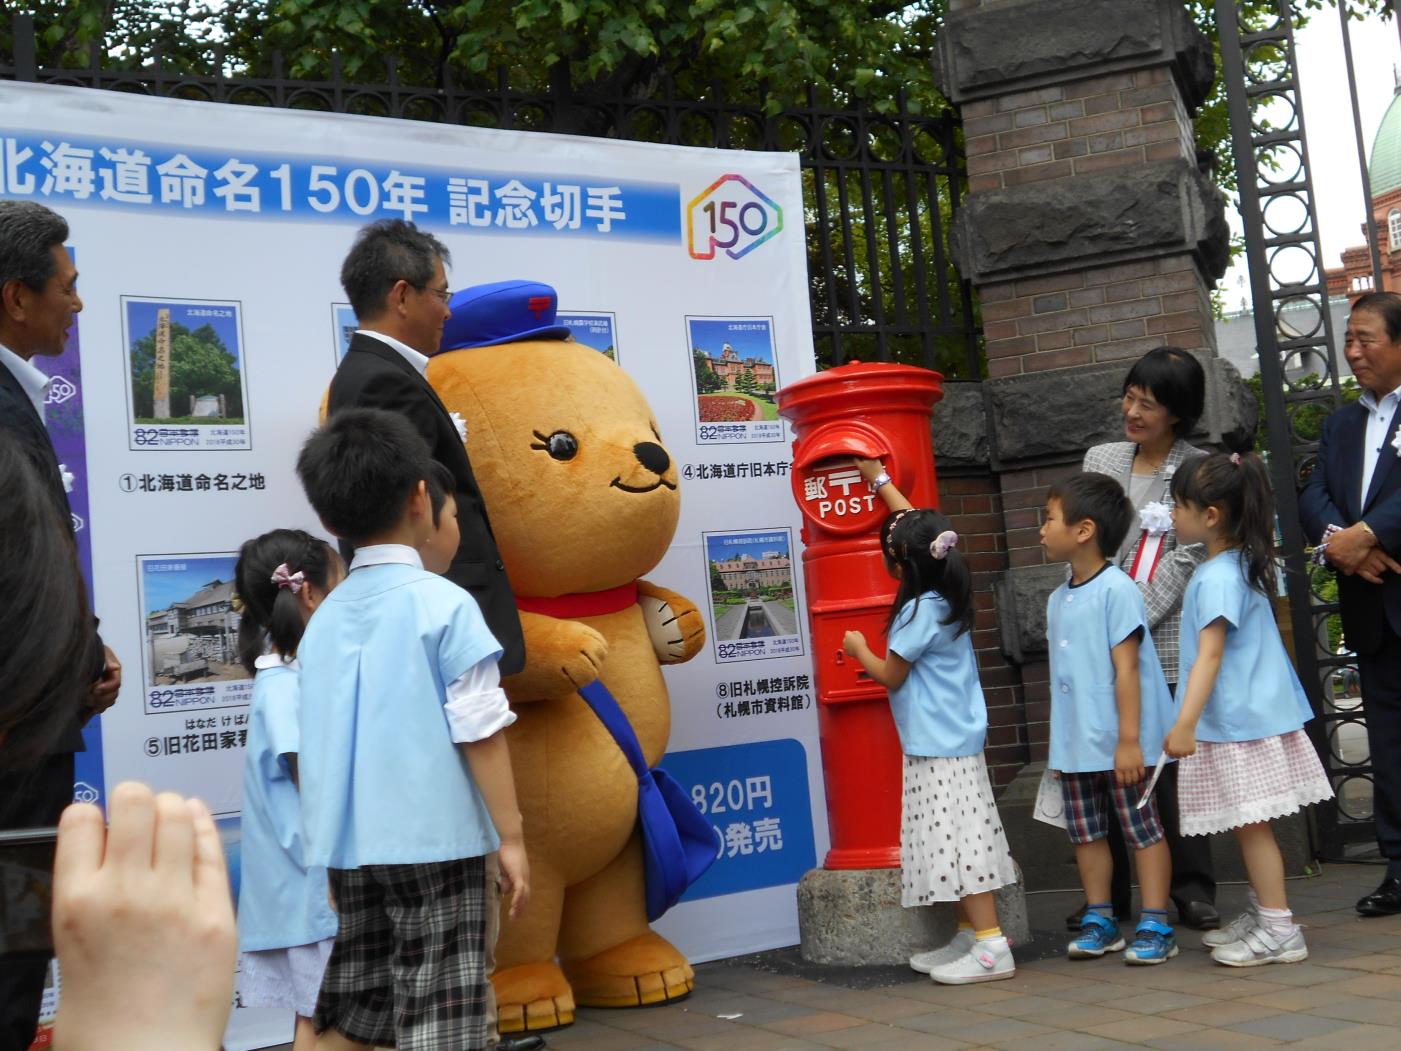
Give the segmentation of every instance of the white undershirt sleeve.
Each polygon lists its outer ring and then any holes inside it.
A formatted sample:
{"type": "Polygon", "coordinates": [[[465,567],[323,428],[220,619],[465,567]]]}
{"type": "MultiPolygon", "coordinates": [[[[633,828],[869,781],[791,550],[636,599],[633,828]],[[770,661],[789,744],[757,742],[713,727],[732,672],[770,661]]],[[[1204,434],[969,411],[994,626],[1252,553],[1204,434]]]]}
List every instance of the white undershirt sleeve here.
{"type": "Polygon", "coordinates": [[[446,699],[445,709],[453,742],[458,743],[469,743],[485,740],[516,721],[516,714],[510,710],[505,692],[500,686],[500,678],[496,657],[492,656],[477,663],[446,687],[446,699]]]}

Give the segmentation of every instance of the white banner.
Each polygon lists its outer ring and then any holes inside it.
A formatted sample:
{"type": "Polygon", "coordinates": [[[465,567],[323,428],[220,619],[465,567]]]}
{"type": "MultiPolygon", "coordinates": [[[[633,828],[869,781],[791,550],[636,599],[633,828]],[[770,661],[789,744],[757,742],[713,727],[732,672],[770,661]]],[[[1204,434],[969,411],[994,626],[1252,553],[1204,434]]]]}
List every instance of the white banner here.
{"type": "MultiPolygon", "coordinates": [[[[789,489],[790,432],[774,411],[773,390],[813,372],[800,171],[795,155],[710,150],[146,98],[110,92],[9,83],[0,95],[0,196],[40,200],[68,217],[85,307],[73,331],[69,413],[50,411],[50,422],[85,437],[74,497],[91,545],[94,593],[105,636],[127,666],[123,697],[102,722],[100,753],[85,760],[90,795],[128,777],[205,798],[226,823],[234,868],[249,680],[236,661],[230,579],[239,544],[274,526],[320,530],[294,477],[293,461],[355,323],[337,277],[356,228],[377,217],[406,217],[428,228],[453,251],[452,288],[518,277],[551,283],[576,339],[612,356],[649,397],[682,477],[683,511],[673,546],[650,578],[693,599],[707,618],[708,646],[693,662],[666,670],[675,721],[666,766],[690,791],[716,829],[718,863],[657,926],[697,962],[796,942],[795,881],[826,852],[827,838],[795,507],[789,489]],[[168,389],[156,386],[156,360],[168,362],[168,389]]],[[[232,1033],[230,1047],[259,1046],[258,1038],[232,1033]]]]}

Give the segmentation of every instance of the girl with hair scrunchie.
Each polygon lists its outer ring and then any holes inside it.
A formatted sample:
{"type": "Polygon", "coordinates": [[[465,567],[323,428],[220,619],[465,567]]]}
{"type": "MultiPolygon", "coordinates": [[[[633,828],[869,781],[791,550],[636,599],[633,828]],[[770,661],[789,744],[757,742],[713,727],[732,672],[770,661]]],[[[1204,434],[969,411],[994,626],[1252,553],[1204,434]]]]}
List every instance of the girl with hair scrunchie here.
{"type": "Polygon", "coordinates": [[[254,676],[243,776],[242,865],[238,906],[239,947],[241,952],[240,992],[244,1005],[290,1009],[297,1015],[293,1050],[308,1051],[318,1045],[313,1020],[318,992],[339,924],[328,899],[328,878],[325,869],[307,867],[303,859],[300,803],[297,784],[297,758],[299,750],[299,670],[295,657],[308,619],[345,574],[339,556],[323,541],[300,530],[276,529],[243,544],[235,571],[241,661],[254,676]]]}
{"type": "Polygon", "coordinates": [[[994,800],[983,753],[988,716],[971,639],[974,614],[970,573],[948,519],[936,510],[913,509],[875,460],[856,460],[856,466],[879,493],[891,513],[881,527],[881,545],[887,570],[899,583],[887,622],[887,656],[876,657],[860,630],[845,633],[844,652],[858,660],[871,678],[887,689],[904,757],[901,841],[902,905],[914,908],[940,901],[957,903],[958,933],[945,947],[912,956],[910,966],[942,984],[967,984],[1013,977],[1015,968],[1009,944],[999,927],[993,890],[1016,881],[1015,869],[994,800]]]}

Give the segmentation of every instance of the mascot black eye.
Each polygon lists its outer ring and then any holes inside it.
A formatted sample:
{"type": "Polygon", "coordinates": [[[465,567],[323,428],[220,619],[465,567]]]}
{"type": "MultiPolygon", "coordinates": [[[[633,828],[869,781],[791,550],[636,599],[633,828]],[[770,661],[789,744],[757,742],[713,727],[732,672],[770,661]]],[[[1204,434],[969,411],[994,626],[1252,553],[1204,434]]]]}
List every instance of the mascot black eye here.
{"type": "Polygon", "coordinates": [[[531,448],[547,451],[552,458],[561,461],[569,461],[577,455],[578,449],[578,441],[573,435],[566,431],[555,431],[547,436],[538,431],[532,432],[539,441],[531,444],[531,448]]]}

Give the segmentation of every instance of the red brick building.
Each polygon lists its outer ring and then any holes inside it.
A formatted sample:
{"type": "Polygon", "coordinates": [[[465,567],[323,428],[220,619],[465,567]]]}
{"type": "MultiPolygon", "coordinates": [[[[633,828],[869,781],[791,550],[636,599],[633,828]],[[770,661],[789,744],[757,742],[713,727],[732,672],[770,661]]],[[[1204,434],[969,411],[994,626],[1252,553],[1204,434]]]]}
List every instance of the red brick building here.
{"type": "Polygon", "coordinates": [[[1366,240],[1366,225],[1362,224],[1363,243],[1342,252],[1342,267],[1325,271],[1330,295],[1345,295],[1352,299],[1371,291],[1401,291],[1401,79],[1398,79],[1396,91],[1373,141],[1368,168],[1372,198],[1373,217],[1379,241],[1381,265],[1380,288],[1375,287],[1370,250],[1366,240]]]}
{"type": "Polygon", "coordinates": [[[762,390],[773,390],[775,385],[773,364],[754,357],[741,359],[738,353],[729,343],[724,343],[719,359],[712,356],[708,357],[710,368],[724,385],[724,389],[733,390],[738,389],[738,382],[746,371],[752,374],[756,388],[762,390]]]}

